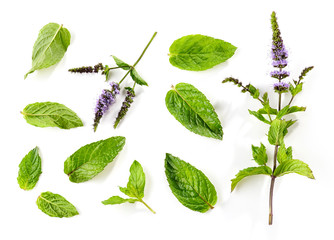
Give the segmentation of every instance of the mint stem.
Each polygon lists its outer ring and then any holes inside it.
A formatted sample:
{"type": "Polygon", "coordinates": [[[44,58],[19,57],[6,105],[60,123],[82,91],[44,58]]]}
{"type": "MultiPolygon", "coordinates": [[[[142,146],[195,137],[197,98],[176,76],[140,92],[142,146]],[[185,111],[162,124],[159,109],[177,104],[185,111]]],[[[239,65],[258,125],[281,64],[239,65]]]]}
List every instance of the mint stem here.
{"type": "Polygon", "coordinates": [[[153,214],[156,214],[156,212],[149,206],[141,199],[138,200],[145,205],[153,214]]]}

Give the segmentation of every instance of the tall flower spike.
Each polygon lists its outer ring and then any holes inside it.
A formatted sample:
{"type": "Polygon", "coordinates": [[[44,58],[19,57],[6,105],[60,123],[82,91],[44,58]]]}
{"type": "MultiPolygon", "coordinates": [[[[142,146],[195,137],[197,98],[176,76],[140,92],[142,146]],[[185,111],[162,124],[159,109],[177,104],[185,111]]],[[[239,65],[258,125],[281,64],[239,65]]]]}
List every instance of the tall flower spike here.
{"type": "Polygon", "coordinates": [[[77,68],[73,68],[68,70],[69,72],[78,73],[98,73],[99,70],[104,70],[104,65],[103,67],[102,63],[99,63],[94,66],[95,67],[89,66],[85,66],[77,68]]]}
{"type": "Polygon", "coordinates": [[[115,129],[121,120],[126,114],[131,105],[132,101],[133,103],[133,98],[135,97],[135,93],[133,88],[127,87],[128,88],[124,88],[127,90],[126,97],[119,112],[114,124],[114,127],[115,129]]]}
{"type": "Polygon", "coordinates": [[[111,90],[105,89],[102,92],[97,101],[97,103],[95,109],[95,115],[93,127],[94,127],[94,132],[95,132],[99,123],[101,119],[104,114],[115,101],[115,99],[116,95],[120,93],[119,83],[112,82],[110,85],[111,86],[111,90]]]}

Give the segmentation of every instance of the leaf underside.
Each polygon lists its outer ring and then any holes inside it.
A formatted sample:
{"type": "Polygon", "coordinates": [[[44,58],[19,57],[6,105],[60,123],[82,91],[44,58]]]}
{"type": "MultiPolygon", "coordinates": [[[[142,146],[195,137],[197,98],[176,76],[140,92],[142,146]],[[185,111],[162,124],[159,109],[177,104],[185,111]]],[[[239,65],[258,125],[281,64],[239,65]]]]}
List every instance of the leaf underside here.
{"type": "Polygon", "coordinates": [[[202,172],[191,165],[180,159],[171,155],[172,154],[166,154],[165,165],[165,171],[170,188],[175,197],[179,200],[179,202],[189,209],[203,213],[213,208],[217,201],[217,194],[215,188],[206,176],[202,172]]]}
{"type": "Polygon", "coordinates": [[[190,84],[184,83],[180,83],[175,86],[175,88],[169,91],[166,96],[165,101],[166,106],[170,113],[185,127],[189,130],[199,135],[213,138],[221,140],[223,136],[223,132],[221,124],[217,114],[215,110],[209,101],[203,93],[190,84]]]}
{"type": "Polygon", "coordinates": [[[69,180],[72,182],[78,183],[87,181],[93,178],[99,173],[104,170],[105,167],[114,160],[114,159],[123,148],[125,144],[125,138],[120,136],[116,136],[118,137],[113,137],[88,144],[82,147],[70,156],[64,163],[64,172],[69,176],[69,180]]]}

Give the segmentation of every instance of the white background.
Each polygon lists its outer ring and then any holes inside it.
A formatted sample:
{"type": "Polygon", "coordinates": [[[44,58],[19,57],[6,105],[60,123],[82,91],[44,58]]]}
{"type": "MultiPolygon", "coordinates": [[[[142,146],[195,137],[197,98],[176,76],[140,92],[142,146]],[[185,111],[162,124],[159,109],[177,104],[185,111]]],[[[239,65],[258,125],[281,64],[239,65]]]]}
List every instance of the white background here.
{"type": "MultiPolygon", "coordinates": [[[[9,1],[3,2],[0,11],[1,37],[0,41],[1,81],[0,97],[1,111],[1,156],[0,239],[201,239],[319,239],[320,235],[331,238],[333,225],[333,126],[332,109],[334,85],[333,80],[333,8],[330,1],[172,1],[9,1]],[[246,84],[250,82],[264,91],[270,91],[274,82],[268,75],[272,69],[270,56],[271,36],[270,15],[276,10],[283,39],[290,53],[288,70],[293,78],[297,78],[304,67],[315,65],[305,80],[304,91],[296,98],[295,105],[307,106],[307,112],[295,114],[299,121],[291,129],[286,139],[287,146],[293,145],[294,157],[308,163],[314,173],[316,181],[292,173],[276,181],[274,200],[274,226],[267,226],[268,214],[269,177],[256,175],[240,183],[234,192],[230,194],[230,181],[239,170],[254,165],[251,154],[251,144],[258,145],[261,141],[266,145],[271,159],[273,150],[266,140],[267,126],[248,114],[248,109],[257,110],[261,105],[231,84],[220,84],[225,77],[234,76],[246,84]],[[122,101],[122,96],[102,120],[96,134],[92,130],[93,109],[98,95],[107,86],[102,75],[77,75],[66,72],[69,68],[99,63],[114,65],[112,54],[131,64],[135,62],[155,30],[158,34],[137,68],[150,87],[137,87],[137,97],[124,120],[115,131],[112,124],[122,101]],[[206,138],[189,132],[169,114],[164,103],[165,96],[171,85],[181,82],[191,83],[205,94],[214,106],[223,125],[224,135],[223,141],[206,138]],[[218,200],[215,209],[203,214],[191,211],[180,204],[172,194],[168,186],[164,172],[164,158],[167,151],[202,170],[217,188],[218,200]],[[170,65],[168,59],[168,48],[174,40],[185,35],[198,33],[229,41],[238,47],[234,57],[222,64],[204,72],[182,71],[170,65]],[[63,164],[66,158],[83,145],[117,135],[126,136],[126,146],[113,163],[94,179],[80,184],[71,183],[63,172],[63,164]],[[32,48],[40,29],[50,21],[62,24],[72,33],[71,45],[62,61],[49,69],[35,72],[23,80],[24,74],[30,69],[32,48]],[[64,104],[75,111],[84,123],[84,127],[68,130],[53,128],[37,128],[26,123],[20,112],[28,103],[52,101],[64,104]],[[109,206],[102,205],[101,201],[119,193],[118,186],[126,186],[131,163],[136,159],[141,163],[146,174],[145,200],[158,214],[152,214],[140,203],[109,206]],[[26,192],[20,189],[16,181],[18,166],[24,155],[37,145],[40,149],[43,172],[35,189],[26,192]],[[39,211],[35,202],[40,193],[46,191],[61,194],[77,207],[80,215],[67,219],[52,218],[39,211]]],[[[119,70],[112,73],[112,80],[118,80],[125,74],[119,70]]],[[[277,102],[277,95],[271,94],[273,107],[277,102]]]]}

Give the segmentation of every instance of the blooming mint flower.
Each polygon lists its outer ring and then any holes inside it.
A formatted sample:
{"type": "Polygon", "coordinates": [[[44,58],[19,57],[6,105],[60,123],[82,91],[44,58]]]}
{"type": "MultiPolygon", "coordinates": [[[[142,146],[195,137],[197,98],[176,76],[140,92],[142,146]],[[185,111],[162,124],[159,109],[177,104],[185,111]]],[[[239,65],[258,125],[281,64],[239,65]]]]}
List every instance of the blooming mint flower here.
{"type": "Polygon", "coordinates": [[[287,66],[287,60],[285,59],[281,59],[283,60],[274,60],[272,64],[273,66],[279,68],[283,68],[287,66]]]}
{"type": "Polygon", "coordinates": [[[289,76],[291,74],[287,71],[283,70],[275,70],[271,72],[271,77],[276,78],[280,80],[281,80],[289,76]]]}
{"type": "Polygon", "coordinates": [[[290,86],[289,83],[281,82],[276,83],[274,85],[274,89],[275,91],[280,93],[285,92],[287,92],[288,91],[290,86]]]}
{"type": "Polygon", "coordinates": [[[286,49],[283,42],[277,21],[277,20],[275,12],[273,12],[271,19],[272,28],[273,32],[272,43],[272,51],[271,53],[273,61],[273,66],[281,69],[287,66],[288,51],[286,49]]]}
{"type": "Polygon", "coordinates": [[[115,96],[120,93],[120,89],[118,83],[113,82],[109,85],[111,86],[111,90],[105,89],[102,92],[97,101],[95,109],[95,115],[93,127],[94,127],[94,131],[96,131],[98,125],[101,119],[104,114],[115,101],[115,96]]]}

